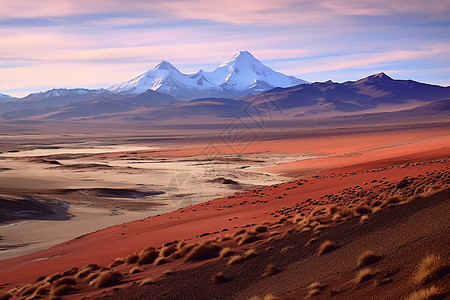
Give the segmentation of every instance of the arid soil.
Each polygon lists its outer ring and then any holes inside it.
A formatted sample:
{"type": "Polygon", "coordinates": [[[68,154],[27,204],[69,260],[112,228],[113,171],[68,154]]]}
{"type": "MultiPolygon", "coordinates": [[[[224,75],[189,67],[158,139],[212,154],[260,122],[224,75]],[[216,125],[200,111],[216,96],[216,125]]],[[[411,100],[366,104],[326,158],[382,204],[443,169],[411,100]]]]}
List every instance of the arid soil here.
{"type": "MultiPolygon", "coordinates": [[[[253,185],[224,184],[236,179],[217,175],[208,178],[208,183],[242,188],[227,196],[181,208],[171,212],[118,225],[79,237],[48,249],[0,262],[0,288],[18,298],[41,297],[129,299],[247,299],[256,296],[263,297],[270,293],[283,299],[302,299],[310,293],[319,299],[327,299],[332,296],[338,299],[402,299],[414,291],[434,285],[442,298],[448,293],[448,238],[450,167],[450,138],[448,129],[443,128],[381,131],[316,135],[298,138],[274,139],[250,144],[242,154],[253,155],[252,160],[284,154],[292,158],[309,154],[312,158],[271,165],[251,166],[250,171],[291,176],[285,183],[260,182],[253,185]],[[440,256],[441,266],[431,279],[418,283],[413,280],[416,267],[423,258],[432,253],[440,256]],[[357,266],[358,256],[368,249],[377,255],[359,284],[355,278],[362,267],[357,266]],[[321,244],[328,240],[332,242],[319,256],[321,244]],[[131,258],[135,252],[142,263],[137,263],[131,258]]],[[[51,195],[56,191],[71,203],[72,196],[80,201],[99,198],[108,203],[107,199],[153,197],[154,190],[101,187],[54,188],[40,195],[51,195]]],[[[119,153],[91,154],[88,159],[98,161],[98,155],[113,161],[124,155],[150,159],[170,158],[180,160],[211,159],[202,152],[201,146],[180,149],[140,150],[119,153]]],[[[214,155],[215,164],[220,160],[233,161],[234,167],[248,166],[250,157],[240,157],[226,151],[228,144],[214,148],[222,150],[214,155]]],[[[89,165],[104,172],[104,166],[89,165]]],[[[48,156],[47,160],[60,160],[48,156]]],[[[51,168],[61,168],[54,163],[51,168]]]]}

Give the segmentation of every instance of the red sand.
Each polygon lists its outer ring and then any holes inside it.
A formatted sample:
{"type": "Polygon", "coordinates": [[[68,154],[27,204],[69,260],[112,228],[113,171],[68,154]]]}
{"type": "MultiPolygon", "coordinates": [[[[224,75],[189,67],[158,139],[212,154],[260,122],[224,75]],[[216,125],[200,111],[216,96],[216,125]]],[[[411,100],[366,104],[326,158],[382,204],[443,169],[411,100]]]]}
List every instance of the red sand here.
{"type": "MultiPolygon", "coordinates": [[[[390,182],[400,180],[406,175],[415,176],[440,167],[433,164],[426,165],[413,165],[402,168],[389,168],[377,172],[357,173],[353,175],[346,174],[336,177],[324,177],[309,179],[307,183],[294,189],[285,190],[298,184],[288,183],[277,186],[269,186],[260,191],[265,194],[262,199],[252,191],[237,194],[235,198],[223,198],[163,215],[116,226],[90,234],[43,251],[0,262],[0,284],[8,284],[7,289],[23,283],[34,282],[38,277],[91,263],[106,265],[118,257],[122,257],[150,246],[158,246],[174,240],[195,239],[199,234],[217,232],[225,228],[231,231],[236,227],[274,219],[270,214],[283,207],[289,207],[296,203],[301,203],[307,199],[335,193],[348,187],[359,185],[384,177],[390,182]],[[269,201],[265,203],[251,203],[257,200],[269,201]],[[277,199],[278,195],[284,198],[277,199]]],[[[424,160],[432,160],[450,156],[450,138],[447,130],[423,131],[418,130],[405,132],[358,134],[347,136],[336,136],[282,140],[254,143],[245,152],[268,151],[281,153],[292,152],[317,152],[327,150],[340,157],[321,160],[311,160],[280,166],[278,171],[282,172],[304,168],[323,168],[329,166],[324,174],[338,173],[381,168],[401,162],[424,160]],[[345,156],[346,152],[361,153],[357,156],[345,156]],[[395,144],[395,147],[385,146],[395,144]],[[340,168],[332,171],[330,168],[340,168]]],[[[161,152],[156,155],[192,155],[198,152],[200,148],[161,152]]],[[[204,237],[210,239],[219,234],[204,237]]]]}

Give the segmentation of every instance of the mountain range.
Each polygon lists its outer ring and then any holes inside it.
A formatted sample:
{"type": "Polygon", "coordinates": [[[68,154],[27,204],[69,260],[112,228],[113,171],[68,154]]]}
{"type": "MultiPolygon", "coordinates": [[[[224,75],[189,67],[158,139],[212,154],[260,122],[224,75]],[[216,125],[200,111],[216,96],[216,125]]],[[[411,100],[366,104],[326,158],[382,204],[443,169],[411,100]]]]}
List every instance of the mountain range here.
{"type": "Polygon", "coordinates": [[[300,84],[307,83],[306,81],[277,72],[266,66],[247,51],[240,51],[229,60],[226,61],[213,71],[209,72],[201,70],[193,74],[183,74],[169,62],[163,61],[157,65],[154,69],[148,71],[131,80],[113,86],[107,89],[115,93],[131,93],[138,94],[144,92],[148,89],[173,96],[179,100],[183,100],[210,97],[232,97],[243,96],[248,94],[257,93],[279,87],[288,87],[300,84]]]}
{"type": "MultiPolygon", "coordinates": [[[[153,122],[171,124],[182,122],[191,123],[202,123],[227,122],[237,117],[253,119],[265,114],[267,109],[274,110],[270,120],[280,122],[304,119],[338,118],[368,114],[373,115],[388,113],[392,115],[377,115],[382,119],[395,121],[397,117],[407,117],[412,120],[417,119],[449,118],[448,104],[450,96],[450,88],[422,83],[410,80],[396,80],[383,73],[378,73],[359,80],[340,83],[330,81],[305,84],[284,88],[277,87],[264,92],[234,98],[212,97],[181,101],[172,96],[149,89],[140,94],[123,92],[115,93],[107,90],[67,89],[55,89],[41,93],[32,94],[24,98],[0,103],[0,121],[69,122],[118,122],[153,122]],[[441,101],[441,105],[429,106],[437,101],[441,101]],[[394,113],[401,111],[406,111],[416,109],[409,113],[394,113]]],[[[361,119],[370,120],[365,117],[361,119]]]]}

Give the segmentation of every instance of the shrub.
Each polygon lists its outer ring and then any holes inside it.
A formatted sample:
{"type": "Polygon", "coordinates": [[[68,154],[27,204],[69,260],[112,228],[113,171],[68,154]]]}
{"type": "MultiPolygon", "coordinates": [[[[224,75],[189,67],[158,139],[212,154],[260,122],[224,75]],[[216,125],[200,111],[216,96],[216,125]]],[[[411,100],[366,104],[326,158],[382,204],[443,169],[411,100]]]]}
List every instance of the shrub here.
{"type": "Polygon", "coordinates": [[[67,295],[72,292],[77,290],[71,285],[65,284],[64,285],[54,286],[52,286],[50,294],[54,297],[58,297],[60,296],[67,295]]]}
{"type": "Polygon", "coordinates": [[[13,297],[12,296],[10,293],[2,291],[0,291],[0,300],[8,300],[13,297]]]}
{"type": "Polygon", "coordinates": [[[62,274],[63,277],[67,276],[71,276],[75,275],[78,271],[79,269],[75,267],[73,268],[72,268],[66,271],[62,274]]]}
{"type": "Polygon", "coordinates": [[[228,261],[227,265],[237,264],[238,263],[243,261],[245,259],[240,255],[234,255],[233,257],[232,255],[228,261]]]}
{"type": "Polygon", "coordinates": [[[228,257],[232,255],[233,255],[234,252],[228,247],[224,248],[220,251],[219,256],[221,258],[228,257]]]}
{"type": "Polygon", "coordinates": [[[373,251],[367,250],[366,250],[358,257],[357,262],[357,266],[360,267],[367,266],[372,264],[378,261],[381,257],[382,256],[376,255],[373,251]]]}
{"type": "Polygon", "coordinates": [[[365,269],[361,269],[357,274],[355,278],[355,282],[357,283],[361,283],[369,280],[373,278],[376,274],[376,272],[369,268],[363,268],[365,269]]]}
{"type": "Polygon", "coordinates": [[[159,252],[155,249],[154,248],[152,249],[148,249],[144,250],[140,253],[139,258],[137,262],[138,265],[141,265],[153,263],[158,256],[159,256],[159,252]]]}
{"type": "Polygon", "coordinates": [[[257,240],[257,238],[256,234],[248,233],[246,233],[236,239],[238,245],[240,245],[253,242],[257,240]]]}
{"type": "Polygon", "coordinates": [[[192,248],[192,249],[186,256],[186,261],[200,261],[209,259],[215,257],[217,257],[219,252],[222,248],[216,245],[211,242],[203,242],[192,248]]]}
{"type": "Polygon", "coordinates": [[[413,278],[414,281],[419,284],[424,284],[429,282],[433,280],[442,275],[445,275],[448,271],[449,265],[444,262],[441,258],[442,257],[432,254],[425,256],[419,264],[413,278]]]}
{"type": "Polygon", "coordinates": [[[212,281],[214,284],[218,284],[223,283],[229,280],[228,279],[228,278],[224,276],[225,275],[221,272],[219,272],[212,275],[212,281]]]}
{"type": "Polygon", "coordinates": [[[153,282],[152,278],[149,277],[145,279],[140,282],[140,285],[143,286],[149,285],[154,283],[154,280],[153,282]]]}
{"type": "Polygon", "coordinates": [[[51,283],[56,280],[63,277],[61,273],[56,273],[50,276],[48,276],[46,281],[51,283]]]}
{"type": "Polygon", "coordinates": [[[25,296],[33,294],[37,288],[37,286],[35,285],[28,284],[23,286],[17,290],[17,295],[20,296],[25,296]]]}
{"type": "Polygon", "coordinates": [[[372,213],[372,212],[371,208],[366,205],[359,205],[361,206],[357,206],[354,210],[357,214],[362,215],[364,215],[372,213]]]}
{"type": "Polygon", "coordinates": [[[329,252],[333,251],[338,248],[336,244],[333,242],[328,240],[324,242],[319,246],[318,253],[319,256],[323,254],[329,253],[329,252]]]}
{"type": "Polygon", "coordinates": [[[436,288],[435,286],[432,286],[428,288],[424,288],[410,294],[406,299],[407,300],[427,300],[436,299],[441,296],[442,296],[443,292],[440,288],[436,288]]]}
{"type": "Polygon", "coordinates": [[[142,272],[142,269],[138,267],[133,267],[129,272],[129,274],[133,274],[142,272]]]}
{"type": "Polygon", "coordinates": [[[125,263],[125,260],[121,258],[116,258],[116,260],[108,266],[111,268],[118,266],[125,263]]]}
{"type": "Polygon", "coordinates": [[[128,255],[125,259],[125,262],[128,264],[133,264],[137,262],[139,258],[139,255],[135,254],[130,254],[132,255],[128,255]]]}
{"type": "Polygon", "coordinates": [[[160,256],[164,257],[168,257],[172,254],[176,252],[178,249],[177,250],[177,245],[169,245],[171,246],[166,246],[161,249],[160,252],[160,256]]]}
{"type": "Polygon", "coordinates": [[[154,261],[154,265],[160,265],[168,263],[170,261],[166,258],[164,257],[159,257],[154,261]]]}
{"type": "Polygon", "coordinates": [[[250,249],[248,250],[243,253],[243,257],[247,259],[254,257],[258,255],[257,251],[253,249],[250,249]]]}
{"type": "Polygon", "coordinates": [[[192,249],[198,245],[197,243],[193,243],[189,244],[184,243],[183,245],[179,247],[179,248],[176,252],[172,254],[172,258],[176,259],[179,258],[185,257],[187,253],[189,253],[192,249]]]}
{"type": "MultiPolygon", "coordinates": [[[[50,289],[51,287],[49,283],[42,285],[37,288],[34,293],[32,298],[36,298],[35,297],[48,295],[50,293],[50,289]]],[[[1,296],[0,298],[1,300],[1,296]]]]}
{"type": "Polygon", "coordinates": [[[268,264],[265,269],[264,273],[261,275],[264,277],[276,274],[282,271],[273,264],[268,264]]]}
{"type": "Polygon", "coordinates": [[[268,228],[268,226],[264,225],[259,225],[255,227],[254,230],[255,232],[260,233],[267,232],[268,228]]]}
{"type": "Polygon", "coordinates": [[[72,277],[64,277],[54,281],[52,285],[52,286],[67,285],[74,285],[76,284],[76,280],[72,277]]]}
{"type": "Polygon", "coordinates": [[[122,277],[122,273],[115,271],[102,271],[97,278],[90,282],[90,285],[94,285],[98,288],[112,286],[119,284],[122,277]]]}

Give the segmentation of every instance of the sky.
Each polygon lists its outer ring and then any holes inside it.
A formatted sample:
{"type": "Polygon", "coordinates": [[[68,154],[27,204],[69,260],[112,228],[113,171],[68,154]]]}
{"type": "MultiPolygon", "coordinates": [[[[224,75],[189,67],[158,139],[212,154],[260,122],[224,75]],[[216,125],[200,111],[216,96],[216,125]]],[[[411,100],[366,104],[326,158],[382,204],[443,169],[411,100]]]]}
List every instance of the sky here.
{"type": "Polygon", "coordinates": [[[18,97],[53,88],[106,88],[114,84],[129,80],[154,67],[162,60],[168,60],[184,73],[192,73],[201,69],[212,70],[241,50],[247,50],[272,69],[312,82],[332,80],[339,82],[359,79],[372,74],[383,72],[396,79],[409,79],[446,86],[450,85],[450,0],[444,0],[264,0],[81,0],[0,0],[0,92],[18,97]]]}

